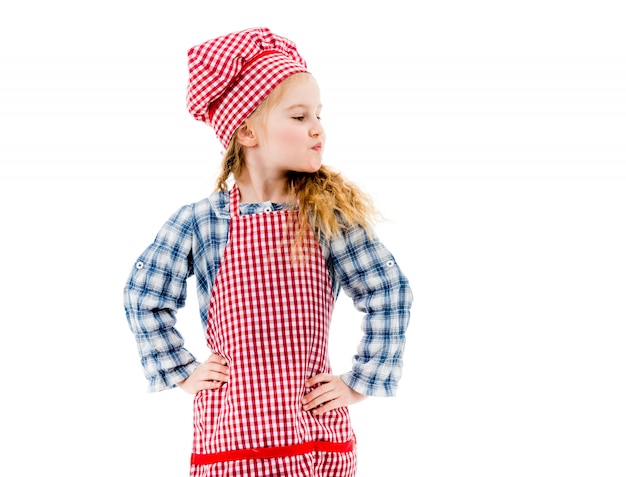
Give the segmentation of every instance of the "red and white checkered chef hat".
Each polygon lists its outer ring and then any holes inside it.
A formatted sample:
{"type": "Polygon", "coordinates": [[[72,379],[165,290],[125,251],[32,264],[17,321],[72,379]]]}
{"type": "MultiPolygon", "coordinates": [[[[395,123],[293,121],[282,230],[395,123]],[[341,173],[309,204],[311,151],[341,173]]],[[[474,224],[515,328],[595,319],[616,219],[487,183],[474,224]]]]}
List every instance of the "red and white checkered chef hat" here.
{"type": "Polygon", "coordinates": [[[292,74],[307,71],[305,62],[296,49],[295,44],[286,38],[273,34],[268,28],[260,27],[232,33],[213,39],[191,48],[188,52],[189,80],[187,91],[187,108],[194,118],[208,124],[214,129],[219,140],[225,148],[235,131],[280,82],[292,74]]]}

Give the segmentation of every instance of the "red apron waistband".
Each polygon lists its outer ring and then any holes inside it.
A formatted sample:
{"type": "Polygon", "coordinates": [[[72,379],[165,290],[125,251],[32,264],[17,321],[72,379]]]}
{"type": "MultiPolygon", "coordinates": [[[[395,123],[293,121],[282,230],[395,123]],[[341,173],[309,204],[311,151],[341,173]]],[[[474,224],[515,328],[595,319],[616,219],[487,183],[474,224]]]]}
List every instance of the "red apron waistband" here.
{"type": "Polygon", "coordinates": [[[355,438],[346,442],[337,443],[324,441],[315,441],[285,446],[265,448],[255,448],[227,451],[209,454],[192,454],[191,459],[191,464],[196,465],[203,465],[236,460],[263,459],[285,457],[310,453],[311,452],[349,452],[353,450],[355,445],[355,438]]]}

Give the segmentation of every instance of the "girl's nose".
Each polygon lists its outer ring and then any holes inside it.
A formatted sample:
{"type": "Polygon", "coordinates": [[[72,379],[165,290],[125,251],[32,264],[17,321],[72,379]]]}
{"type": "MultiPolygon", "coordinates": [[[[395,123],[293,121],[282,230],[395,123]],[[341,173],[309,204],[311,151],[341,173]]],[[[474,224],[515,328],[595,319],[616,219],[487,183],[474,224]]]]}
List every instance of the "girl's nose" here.
{"type": "Polygon", "coordinates": [[[313,137],[319,136],[323,134],[324,130],[319,120],[317,120],[315,125],[310,129],[310,136],[313,137]]]}

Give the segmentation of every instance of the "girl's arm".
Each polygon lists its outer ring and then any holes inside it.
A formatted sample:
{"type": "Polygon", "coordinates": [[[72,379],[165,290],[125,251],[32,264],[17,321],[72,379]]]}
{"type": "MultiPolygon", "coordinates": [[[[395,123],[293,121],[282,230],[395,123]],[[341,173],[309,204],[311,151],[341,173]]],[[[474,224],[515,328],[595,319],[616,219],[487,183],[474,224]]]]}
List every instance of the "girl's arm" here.
{"type": "Polygon", "coordinates": [[[148,390],[152,392],[171,388],[188,377],[199,364],[191,353],[184,348],[183,338],[175,327],[177,310],[184,306],[186,297],[186,280],[193,272],[192,250],[193,214],[190,206],[184,206],[171,216],[158,233],[154,241],[140,256],[135,263],[124,287],[124,303],[128,324],[135,337],[145,376],[149,382],[148,390]]]}
{"type": "Polygon", "coordinates": [[[332,267],[345,293],[352,299],[356,309],[364,313],[362,328],[364,332],[354,357],[352,370],[340,376],[346,384],[355,391],[366,396],[395,396],[401,375],[406,331],[409,321],[413,295],[407,279],[396,262],[394,257],[376,237],[369,237],[362,228],[354,228],[348,234],[332,239],[329,244],[332,267]]]}

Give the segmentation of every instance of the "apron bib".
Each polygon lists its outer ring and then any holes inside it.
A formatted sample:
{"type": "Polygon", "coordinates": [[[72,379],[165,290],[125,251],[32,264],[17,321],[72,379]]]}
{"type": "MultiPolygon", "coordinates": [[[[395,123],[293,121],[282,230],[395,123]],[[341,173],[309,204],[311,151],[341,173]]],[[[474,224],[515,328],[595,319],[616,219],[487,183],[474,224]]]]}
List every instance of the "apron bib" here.
{"type": "Polygon", "coordinates": [[[191,471],[192,477],[255,476],[312,476],[337,477],[354,476],[356,469],[354,437],[347,408],[343,407],[319,416],[303,410],[301,400],[307,390],[304,381],[317,373],[331,373],[327,340],[334,301],[327,266],[319,244],[309,229],[303,244],[303,253],[292,254],[292,243],[298,230],[297,211],[268,211],[258,214],[239,216],[239,192],[235,183],[230,193],[230,222],[229,237],[213,288],[208,309],[207,342],[209,349],[227,359],[230,372],[229,381],[219,389],[199,391],[194,398],[194,435],[191,471]]]}

